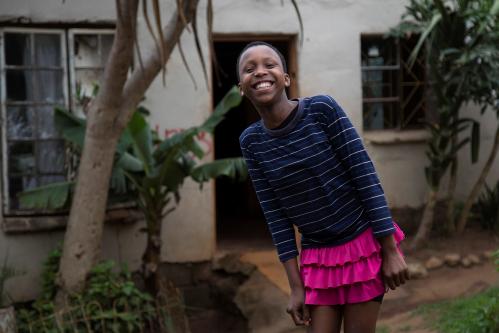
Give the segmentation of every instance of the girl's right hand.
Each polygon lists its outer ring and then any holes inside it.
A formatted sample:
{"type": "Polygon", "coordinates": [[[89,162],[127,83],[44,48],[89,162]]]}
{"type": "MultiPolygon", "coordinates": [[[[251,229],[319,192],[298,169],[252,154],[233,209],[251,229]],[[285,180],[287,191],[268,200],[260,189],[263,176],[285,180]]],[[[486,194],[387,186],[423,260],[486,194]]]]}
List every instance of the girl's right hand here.
{"type": "Polygon", "coordinates": [[[308,307],[305,303],[305,293],[304,289],[301,288],[297,289],[292,289],[289,302],[286,312],[291,315],[291,316],[296,326],[304,325],[309,326],[311,322],[310,312],[308,307]]]}

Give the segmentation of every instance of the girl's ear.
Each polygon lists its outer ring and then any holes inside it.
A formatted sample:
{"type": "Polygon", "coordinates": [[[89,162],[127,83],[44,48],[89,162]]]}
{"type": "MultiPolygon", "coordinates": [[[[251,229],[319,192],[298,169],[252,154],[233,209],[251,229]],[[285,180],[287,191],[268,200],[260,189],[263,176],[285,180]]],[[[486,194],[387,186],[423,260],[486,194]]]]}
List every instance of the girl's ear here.
{"type": "Polygon", "coordinates": [[[241,83],[238,83],[238,86],[241,97],[242,95],[243,97],[244,93],[241,86],[241,83]]]}
{"type": "Polygon", "coordinates": [[[285,82],[285,86],[288,87],[290,86],[291,80],[291,79],[288,73],[285,73],[284,76],[285,82]]]}

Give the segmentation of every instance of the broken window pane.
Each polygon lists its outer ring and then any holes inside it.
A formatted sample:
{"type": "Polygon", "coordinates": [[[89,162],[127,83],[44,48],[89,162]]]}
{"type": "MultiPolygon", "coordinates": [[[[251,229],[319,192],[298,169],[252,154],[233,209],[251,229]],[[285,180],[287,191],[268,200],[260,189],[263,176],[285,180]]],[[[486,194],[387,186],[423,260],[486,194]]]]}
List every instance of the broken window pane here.
{"type": "Polygon", "coordinates": [[[6,69],[6,80],[7,100],[12,101],[26,101],[34,99],[32,80],[33,75],[32,71],[22,70],[6,69]]]}
{"type": "Polygon", "coordinates": [[[98,85],[102,74],[102,70],[96,69],[76,69],[75,72],[76,79],[76,84],[80,91],[81,96],[93,97],[93,92],[96,85],[98,85]]]}
{"type": "Polygon", "coordinates": [[[19,205],[17,195],[19,193],[36,187],[37,185],[36,177],[24,176],[22,177],[9,177],[9,191],[10,203],[9,205],[11,209],[18,209],[19,205]]]}
{"type": "Polygon", "coordinates": [[[9,174],[24,174],[33,173],[35,168],[34,147],[34,143],[29,141],[25,142],[19,141],[21,142],[13,142],[9,143],[8,148],[9,174]]]}
{"type": "Polygon", "coordinates": [[[59,137],[58,133],[55,126],[54,117],[54,106],[46,106],[44,107],[40,107],[37,109],[38,125],[38,137],[44,139],[51,138],[55,138],[59,137]]]}
{"type": "Polygon", "coordinates": [[[8,107],[6,112],[7,114],[7,135],[9,139],[28,139],[32,138],[34,125],[34,119],[33,110],[23,106],[18,107],[8,107]]]}
{"type": "Polygon", "coordinates": [[[6,65],[15,65],[19,66],[24,65],[31,65],[31,54],[30,35],[22,33],[5,33],[5,42],[4,46],[5,54],[5,61],[6,65]]]}
{"type": "Polygon", "coordinates": [[[61,66],[61,51],[60,43],[61,39],[59,34],[35,34],[35,60],[37,66],[61,66]]]}
{"type": "Polygon", "coordinates": [[[62,71],[58,70],[40,70],[36,72],[37,80],[37,90],[36,88],[37,93],[36,100],[38,101],[52,103],[63,103],[64,100],[63,83],[62,71]]]}
{"type": "Polygon", "coordinates": [[[64,154],[65,148],[63,140],[55,140],[53,141],[43,141],[37,142],[38,166],[38,171],[41,173],[64,173],[64,154]]]}
{"type": "Polygon", "coordinates": [[[75,67],[100,67],[101,63],[99,55],[99,48],[98,35],[94,34],[75,34],[74,37],[74,57],[75,67]]]}

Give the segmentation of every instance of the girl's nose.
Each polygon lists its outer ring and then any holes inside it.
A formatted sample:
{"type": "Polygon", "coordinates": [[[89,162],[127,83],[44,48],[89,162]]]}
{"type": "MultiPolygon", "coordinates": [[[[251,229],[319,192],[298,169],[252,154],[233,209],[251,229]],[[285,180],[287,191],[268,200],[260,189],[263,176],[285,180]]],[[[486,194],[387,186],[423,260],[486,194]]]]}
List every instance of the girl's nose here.
{"type": "Polygon", "coordinates": [[[266,74],[266,68],[265,70],[264,66],[257,66],[254,72],[254,75],[257,76],[261,76],[265,74],[266,74]]]}

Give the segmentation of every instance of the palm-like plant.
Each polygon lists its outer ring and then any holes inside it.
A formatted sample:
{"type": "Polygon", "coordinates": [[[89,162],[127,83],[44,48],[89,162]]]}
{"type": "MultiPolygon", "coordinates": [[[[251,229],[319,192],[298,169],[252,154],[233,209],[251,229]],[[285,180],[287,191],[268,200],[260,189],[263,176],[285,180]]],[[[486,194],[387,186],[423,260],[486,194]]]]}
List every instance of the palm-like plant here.
{"type": "MultiPolygon", "coordinates": [[[[198,162],[206,155],[195,139],[202,132],[213,133],[217,124],[221,122],[228,111],[239,104],[242,98],[235,86],[224,97],[207,120],[200,126],[192,127],[169,138],[159,140],[141,112],[135,112],[127,127],[121,137],[117,147],[110,187],[114,193],[126,193],[127,197],[133,199],[143,214],[146,222],[147,246],[143,256],[143,271],[149,291],[155,295],[159,289],[159,280],[156,273],[160,260],[161,238],[161,228],[164,217],[174,210],[180,199],[179,191],[185,179],[189,177],[201,184],[215,177],[226,176],[236,179],[246,179],[247,172],[244,160],[240,158],[228,158],[202,164],[198,162]]],[[[20,196],[21,205],[27,208],[61,208],[69,203],[74,182],[70,181],[50,185],[23,192],[20,196]]],[[[83,145],[86,121],[58,108],[56,112],[56,123],[64,138],[80,150],[83,145]]]]}
{"type": "Polygon", "coordinates": [[[497,97],[496,92],[499,73],[499,38],[497,22],[499,7],[499,0],[411,0],[400,24],[390,32],[397,37],[415,33],[421,36],[411,56],[412,63],[423,46],[425,51],[432,101],[435,107],[436,115],[435,121],[429,125],[432,135],[428,145],[427,154],[430,164],[425,170],[430,188],[429,197],[418,232],[412,246],[419,246],[427,237],[432,225],[433,210],[440,185],[440,181],[450,167],[451,174],[448,195],[448,222],[447,227],[451,232],[454,228],[453,209],[453,194],[456,186],[457,164],[457,151],[471,140],[472,161],[478,160],[479,136],[479,124],[470,119],[460,119],[459,109],[466,103],[471,101],[480,103],[484,109],[488,106],[497,106],[497,97]],[[466,139],[459,141],[458,134],[467,129],[473,123],[471,135],[466,139]]]}

